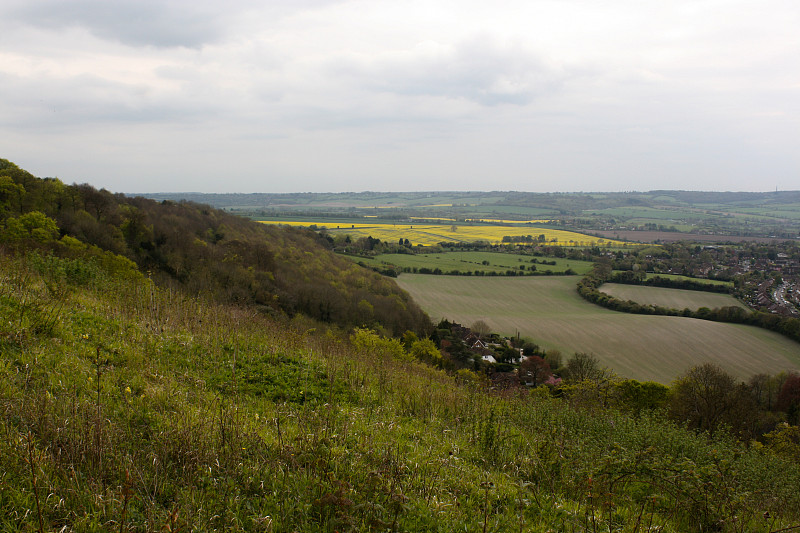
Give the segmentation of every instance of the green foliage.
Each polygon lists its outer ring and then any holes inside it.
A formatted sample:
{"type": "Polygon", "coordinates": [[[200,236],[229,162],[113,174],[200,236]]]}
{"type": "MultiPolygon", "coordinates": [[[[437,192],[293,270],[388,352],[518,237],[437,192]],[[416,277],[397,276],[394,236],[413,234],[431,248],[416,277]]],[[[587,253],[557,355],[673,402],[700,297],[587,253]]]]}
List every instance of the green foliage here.
{"type": "Polygon", "coordinates": [[[651,381],[640,382],[640,381],[628,379],[615,384],[618,390],[620,406],[633,412],[639,414],[644,411],[651,411],[665,407],[669,398],[670,389],[664,385],[651,381]]]}
{"type": "Polygon", "coordinates": [[[382,336],[371,330],[360,328],[356,328],[350,338],[351,343],[355,348],[372,354],[383,359],[388,358],[393,358],[400,361],[410,361],[411,357],[405,349],[401,341],[394,338],[382,336]]]}
{"type": "Polygon", "coordinates": [[[0,242],[12,245],[19,245],[27,241],[30,241],[41,244],[46,244],[54,241],[58,235],[58,228],[55,221],[38,211],[32,211],[16,217],[9,217],[5,219],[0,227],[0,242]]]}
{"type": "Polygon", "coordinates": [[[160,530],[317,531],[643,531],[762,530],[766,511],[773,531],[798,524],[800,465],[777,453],[745,447],[722,433],[709,440],[646,410],[636,417],[611,409],[573,409],[568,402],[541,394],[493,395],[481,386],[483,377],[464,369],[454,377],[410,359],[400,342],[363,328],[348,336],[307,320],[302,331],[246,307],[222,305],[156,287],[150,280],[109,277],[95,262],[81,267],[61,258],[0,256],[0,445],[0,524],[7,530],[155,531],[160,530]],[[48,332],[27,327],[22,343],[7,344],[29,317],[19,315],[26,302],[48,299],[61,306],[48,332]],[[52,270],[74,281],[71,290],[48,296],[47,277],[52,270]]]}
{"type": "Polygon", "coordinates": [[[775,430],[763,436],[763,447],[779,455],[786,456],[800,462],[800,427],[786,423],[781,423],[775,430]]]}
{"type": "Polygon", "coordinates": [[[409,352],[413,357],[420,361],[439,367],[443,366],[443,359],[441,353],[435,343],[429,339],[421,339],[413,342],[410,347],[409,352]]]}
{"type": "Polygon", "coordinates": [[[129,276],[137,269],[150,275],[157,283],[229,303],[256,305],[269,314],[301,315],[343,326],[365,326],[398,335],[408,329],[424,335],[430,328],[430,319],[394,282],[334,255],[325,239],[310,231],[266,226],[198,204],[130,198],[86,185],[67,186],[55,179],[39,179],[5,160],[0,160],[0,244],[21,250],[35,247],[71,257],[95,257],[106,271],[129,276]]]}

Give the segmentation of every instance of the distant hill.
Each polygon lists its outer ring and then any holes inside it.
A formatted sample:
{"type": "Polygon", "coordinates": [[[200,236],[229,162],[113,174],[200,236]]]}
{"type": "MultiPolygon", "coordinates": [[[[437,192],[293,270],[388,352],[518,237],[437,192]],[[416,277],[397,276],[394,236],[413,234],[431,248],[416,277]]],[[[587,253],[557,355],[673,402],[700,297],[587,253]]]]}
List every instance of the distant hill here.
{"type": "Polygon", "coordinates": [[[403,192],[248,194],[156,193],[144,195],[159,200],[199,202],[254,217],[287,216],[366,216],[397,220],[412,217],[442,217],[464,222],[475,218],[528,220],[532,218],[549,220],[551,224],[570,230],[600,232],[612,230],[604,236],[627,235],[632,241],[690,239],[695,235],[723,241],[732,236],[753,238],[796,239],[800,236],[800,191],[749,192],[674,191],[658,190],[644,192],[543,193],[504,191],[480,192],[471,191],[403,192]]]}
{"type": "Polygon", "coordinates": [[[123,256],[135,262],[139,269],[164,285],[208,296],[218,301],[256,305],[270,313],[303,314],[319,320],[344,326],[371,326],[395,334],[410,330],[422,333],[430,326],[430,320],[393,281],[336,256],[326,248],[327,241],[308,230],[264,226],[211,207],[191,202],[158,201],[97,190],[88,184],[67,185],[56,179],[39,179],[5,159],[0,161],[0,229],[0,244],[12,247],[42,247],[66,254],[74,240],[123,256]],[[54,221],[55,233],[26,226],[47,225],[54,221]],[[43,220],[35,219],[32,213],[43,213],[43,220]],[[21,228],[22,233],[11,234],[11,228],[21,228]]]}

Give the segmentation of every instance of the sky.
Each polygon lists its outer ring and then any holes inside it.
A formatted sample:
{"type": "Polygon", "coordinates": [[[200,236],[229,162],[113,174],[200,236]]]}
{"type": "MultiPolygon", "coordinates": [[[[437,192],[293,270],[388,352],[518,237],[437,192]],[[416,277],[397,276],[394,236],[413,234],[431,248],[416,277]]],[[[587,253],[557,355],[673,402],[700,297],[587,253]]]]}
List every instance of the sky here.
{"type": "Polygon", "coordinates": [[[0,155],[34,174],[121,192],[302,192],[492,190],[536,192],[686,190],[764,191],[800,189],[800,3],[795,0],[526,0],[522,1],[366,0],[3,0],[0,6],[0,155]]]}

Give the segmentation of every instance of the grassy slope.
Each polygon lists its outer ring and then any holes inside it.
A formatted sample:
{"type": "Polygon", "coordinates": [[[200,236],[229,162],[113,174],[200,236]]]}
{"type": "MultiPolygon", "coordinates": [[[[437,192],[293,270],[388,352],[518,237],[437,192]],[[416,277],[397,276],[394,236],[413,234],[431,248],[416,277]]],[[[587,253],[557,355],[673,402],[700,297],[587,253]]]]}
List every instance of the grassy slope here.
{"type": "Polygon", "coordinates": [[[800,368],[800,345],[775,333],[753,327],[676,317],[634,315],[611,311],[583,301],[574,289],[578,277],[516,278],[473,278],[403,274],[398,279],[399,285],[410,293],[434,320],[444,317],[468,325],[478,319],[484,319],[496,332],[529,335],[545,347],[558,349],[569,354],[576,351],[594,353],[607,365],[623,376],[668,383],[691,366],[711,360],[742,379],[758,373],[774,373],[783,370],[800,368]]]}
{"type": "Polygon", "coordinates": [[[525,270],[520,273],[527,273],[532,266],[536,266],[536,272],[543,273],[549,270],[553,272],[562,272],[571,267],[577,274],[584,274],[590,271],[592,267],[592,262],[546,257],[536,257],[537,261],[556,261],[556,265],[548,265],[530,262],[533,257],[505,253],[468,251],[470,252],[458,252],[407,254],[382,254],[371,259],[353,258],[375,266],[395,265],[402,268],[407,267],[428,268],[432,270],[438,268],[445,272],[456,270],[461,271],[476,271],[505,273],[509,269],[518,270],[520,265],[525,265],[525,270]],[[490,265],[483,265],[482,261],[488,261],[490,265]]]}
{"type": "MultiPolygon", "coordinates": [[[[0,530],[46,530],[107,531],[580,531],[591,530],[640,531],[646,523],[666,532],[705,529],[735,516],[745,524],[761,523],[764,510],[779,518],[774,526],[795,524],[800,517],[800,467],[727,441],[710,441],[657,419],[636,419],[610,411],[584,412],[541,394],[501,397],[456,381],[438,370],[391,355],[384,342],[359,350],[337,333],[314,332],[313,323],[285,324],[242,308],[205,303],[155,288],[144,279],[121,282],[89,268],[71,271],[80,284],[48,284],[26,264],[0,257],[0,530]]],[[[58,263],[40,269],[53,282],[58,263]]]]}
{"type": "Polygon", "coordinates": [[[701,307],[715,308],[729,306],[735,306],[747,309],[747,307],[735,298],[726,294],[698,291],[657,287],[639,286],[611,283],[607,283],[600,286],[600,291],[625,301],[630,300],[642,304],[650,304],[675,309],[682,309],[687,308],[695,310],[701,307]]]}

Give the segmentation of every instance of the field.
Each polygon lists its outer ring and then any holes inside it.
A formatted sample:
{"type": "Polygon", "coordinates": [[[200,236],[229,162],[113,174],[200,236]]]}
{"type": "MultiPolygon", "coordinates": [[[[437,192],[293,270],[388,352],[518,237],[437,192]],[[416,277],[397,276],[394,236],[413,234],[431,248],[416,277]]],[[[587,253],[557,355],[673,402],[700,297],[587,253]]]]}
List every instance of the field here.
{"type": "Polygon", "coordinates": [[[465,243],[481,241],[497,244],[501,243],[504,236],[530,236],[534,239],[550,245],[575,246],[628,246],[628,244],[616,240],[600,238],[573,232],[526,225],[524,226],[432,224],[353,223],[346,223],[334,221],[322,222],[300,221],[265,221],[261,223],[322,228],[326,228],[331,235],[344,234],[350,235],[352,239],[369,236],[388,242],[396,242],[400,239],[408,239],[412,245],[432,246],[442,242],[452,242],[465,243]]]}
{"type": "Polygon", "coordinates": [[[748,308],[735,298],[726,294],[689,290],[644,286],[639,286],[610,283],[606,283],[600,287],[600,291],[624,301],[630,300],[642,304],[656,305],[668,308],[679,309],[689,308],[695,310],[701,307],[715,308],[729,306],[748,308]]]}
{"type": "Polygon", "coordinates": [[[647,273],[645,278],[650,279],[656,277],[678,280],[682,280],[711,285],[724,285],[732,287],[733,283],[729,281],[705,278],[697,278],[674,274],[658,273],[647,273]]]}
{"type": "Polygon", "coordinates": [[[649,243],[658,242],[671,242],[686,241],[709,242],[756,242],[767,243],[786,239],[780,239],[765,237],[759,237],[711,234],[693,234],[676,232],[631,230],[608,230],[604,231],[594,230],[591,232],[610,239],[624,239],[631,242],[649,243]]]}
{"type": "Polygon", "coordinates": [[[397,280],[431,316],[434,321],[445,318],[469,325],[479,319],[485,320],[496,332],[507,335],[519,334],[532,337],[542,347],[560,349],[566,356],[576,352],[593,353],[605,364],[624,377],[668,383],[694,365],[709,361],[719,364],[729,372],[743,379],[758,373],[776,373],[783,370],[800,369],[800,344],[769,331],[749,326],[720,323],[680,317],[635,315],[611,311],[584,301],[575,291],[578,276],[509,278],[505,277],[484,278],[403,274],[397,280]]]}
{"type": "Polygon", "coordinates": [[[584,274],[591,270],[592,266],[591,262],[548,257],[535,257],[504,253],[490,252],[457,251],[452,252],[421,254],[382,254],[369,259],[357,257],[353,259],[371,266],[385,267],[392,265],[401,268],[426,268],[433,270],[437,268],[444,272],[456,271],[461,272],[473,271],[505,273],[509,270],[515,270],[522,274],[529,273],[534,266],[536,272],[543,273],[550,271],[554,273],[561,273],[571,268],[576,274],[584,274]],[[555,262],[555,265],[541,264],[542,261],[555,262]]]}

